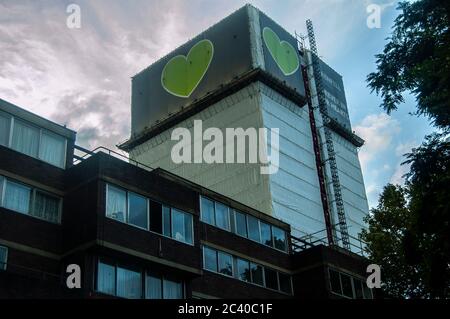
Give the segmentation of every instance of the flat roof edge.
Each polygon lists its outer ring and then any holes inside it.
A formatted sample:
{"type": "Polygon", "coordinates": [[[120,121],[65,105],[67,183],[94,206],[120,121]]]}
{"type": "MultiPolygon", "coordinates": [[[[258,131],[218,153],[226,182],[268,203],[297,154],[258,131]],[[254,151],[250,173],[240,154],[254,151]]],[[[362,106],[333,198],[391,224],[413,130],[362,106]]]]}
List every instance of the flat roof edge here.
{"type": "Polygon", "coordinates": [[[18,106],[0,98],[0,110],[14,116],[48,130],[59,135],[61,135],[71,140],[76,140],[76,131],[70,129],[64,126],[51,121],[43,117],[31,112],[24,109],[18,106]]]}
{"type": "Polygon", "coordinates": [[[306,98],[295,90],[260,68],[255,68],[242,75],[237,79],[223,86],[218,89],[179,111],[171,116],[156,123],[151,127],[139,133],[132,136],[126,141],[116,146],[120,149],[128,152],[137,146],[143,143],[152,137],[161,133],[180,122],[192,116],[213,104],[218,102],[225,97],[238,91],[250,84],[259,81],[265,84],[279,93],[288,99],[302,107],[306,104],[306,98]]]}

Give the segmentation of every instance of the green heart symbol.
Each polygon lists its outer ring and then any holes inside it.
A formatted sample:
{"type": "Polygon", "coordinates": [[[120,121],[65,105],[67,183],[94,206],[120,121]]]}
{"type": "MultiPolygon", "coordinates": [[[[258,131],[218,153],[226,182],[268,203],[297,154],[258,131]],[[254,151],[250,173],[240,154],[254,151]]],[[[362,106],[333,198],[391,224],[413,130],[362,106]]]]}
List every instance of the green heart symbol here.
{"type": "Polygon", "coordinates": [[[188,56],[180,55],[176,56],[169,60],[166,65],[165,65],[161,75],[161,84],[166,91],[176,96],[185,98],[189,97],[201,81],[208,69],[213,57],[214,51],[213,43],[209,40],[201,40],[192,47],[187,55],[188,56]]]}
{"type": "Polygon", "coordinates": [[[271,55],[285,76],[291,75],[296,72],[299,66],[299,61],[297,53],[295,49],[291,44],[286,41],[280,41],[280,39],[274,31],[268,27],[264,27],[263,32],[263,38],[266,45],[271,55]]]}

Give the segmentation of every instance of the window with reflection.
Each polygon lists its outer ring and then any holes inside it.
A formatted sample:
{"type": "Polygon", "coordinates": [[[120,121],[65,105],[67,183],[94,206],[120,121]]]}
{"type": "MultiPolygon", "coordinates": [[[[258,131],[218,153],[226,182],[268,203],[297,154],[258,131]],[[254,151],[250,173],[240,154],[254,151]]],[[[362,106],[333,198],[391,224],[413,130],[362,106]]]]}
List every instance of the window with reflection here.
{"type": "Polygon", "coordinates": [[[101,262],[99,262],[97,272],[97,290],[100,292],[111,295],[116,295],[116,270],[115,266],[101,262]]]}
{"type": "Polygon", "coordinates": [[[182,299],[183,297],[183,286],[181,281],[175,281],[167,279],[163,279],[163,298],[166,299],[182,299]]]}
{"type": "Polygon", "coordinates": [[[287,250],[286,241],[286,232],[283,230],[277,227],[272,226],[272,232],[274,248],[279,249],[277,250],[285,251],[287,250]]]}
{"type": "Polygon", "coordinates": [[[252,216],[247,216],[248,228],[248,238],[258,242],[261,242],[260,232],[259,225],[259,220],[252,216]]]}
{"type": "Polygon", "coordinates": [[[145,298],[148,299],[162,299],[162,282],[161,278],[155,275],[149,274],[147,274],[146,279],[146,283],[145,298]]]}
{"type": "Polygon", "coordinates": [[[127,193],[125,190],[109,185],[107,187],[107,194],[106,213],[107,217],[123,222],[126,222],[127,202],[127,193]]]}
{"type": "Polygon", "coordinates": [[[250,265],[249,261],[248,261],[238,258],[236,262],[237,268],[237,275],[238,279],[243,280],[241,281],[249,282],[251,281],[250,270],[250,265]]]}
{"type": "Polygon", "coordinates": [[[264,285],[264,273],[263,268],[261,265],[253,263],[251,263],[250,266],[251,273],[252,283],[262,286],[264,285]]]}
{"type": "Polygon", "coordinates": [[[50,164],[63,168],[64,166],[66,148],[66,141],[64,138],[57,135],[49,132],[43,131],[41,135],[41,138],[39,152],[39,158],[50,164]]]}
{"type": "Polygon", "coordinates": [[[107,217],[163,235],[184,243],[193,244],[193,218],[192,214],[186,213],[178,209],[172,208],[133,192],[108,184],[107,183],[106,214],[107,217]]]}
{"type": "Polygon", "coordinates": [[[214,210],[215,212],[214,206],[214,202],[202,196],[201,197],[201,215],[202,221],[212,225],[215,225],[215,215],[214,210]]]}
{"type": "Polygon", "coordinates": [[[50,222],[55,223],[60,223],[61,213],[61,207],[62,199],[45,191],[9,179],[3,176],[0,176],[0,206],[4,207],[13,211],[24,214],[50,222]]]}
{"type": "Polygon", "coordinates": [[[66,138],[47,130],[34,125],[26,121],[17,118],[3,112],[0,112],[0,145],[11,148],[16,151],[41,160],[58,167],[63,168],[65,167],[66,152],[66,138]]]}
{"type": "Polygon", "coordinates": [[[260,221],[261,240],[261,243],[267,246],[272,247],[272,241],[271,226],[267,224],[260,221]]]}
{"type": "Polygon", "coordinates": [[[216,202],[215,205],[215,210],[216,226],[223,229],[230,231],[230,220],[229,211],[227,206],[216,202]]]}
{"type": "Polygon", "coordinates": [[[0,145],[8,147],[9,143],[10,131],[11,117],[6,114],[2,113],[0,113],[0,145]]]}
{"type": "Polygon", "coordinates": [[[116,271],[117,277],[116,286],[117,284],[117,296],[129,299],[140,299],[142,296],[141,277],[141,273],[136,271],[120,267],[117,267],[116,271]]]}
{"type": "Polygon", "coordinates": [[[12,140],[11,144],[11,148],[17,151],[33,157],[38,157],[39,142],[39,138],[40,132],[38,128],[30,125],[18,120],[15,120],[13,130],[12,140]]]}
{"type": "Polygon", "coordinates": [[[239,212],[235,211],[235,225],[236,233],[239,235],[243,237],[247,237],[248,236],[247,229],[247,224],[246,215],[239,212]]]}
{"type": "Polygon", "coordinates": [[[209,248],[208,247],[204,247],[203,250],[204,268],[211,271],[216,272],[218,271],[217,255],[217,251],[209,248]]]}
{"type": "Polygon", "coordinates": [[[31,188],[22,184],[7,180],[6,184],[5,197],[3,200],[3,206],[11,210],[25,214],[27,214],[30,212],[31,192],[31,188]]]}
{"type": "Polygon", "coordinates": [[[220,251],[218,253],[218,272],[225,275],[229,276],[233,276],[233,259],[231,255],[220,251]]]}
{"type": "Polygon", "coordinates": [[[192,215],[188,214],[176,209],[172,209],[172,213],[171,217],[172,221],[172,238],[183,242],[193,244],[192,229],[192,215]]]}
{"type": "Polygon", "coordinates": [[[287,250],[287,236],[285,231],[248,214],[240,212],[222,203],[200,196],[201,221],[217,227],[234,233],[240,236],[270,247],[286,252],[287,250]]]}
{"type": "Polygon", "coordinates": [[[128,219],[128,223],[141,228],[148,229],[148,202],[146,198],[135,193],[129,192],[128,197],[129,195],[129,206],[128,219]]]}

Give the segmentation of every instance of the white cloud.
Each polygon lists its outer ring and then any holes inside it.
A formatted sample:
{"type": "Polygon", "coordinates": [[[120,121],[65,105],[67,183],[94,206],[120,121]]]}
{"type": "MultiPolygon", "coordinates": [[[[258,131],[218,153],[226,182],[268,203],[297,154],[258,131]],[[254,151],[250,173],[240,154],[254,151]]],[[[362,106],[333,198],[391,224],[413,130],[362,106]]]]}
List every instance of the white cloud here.
{"type": "Polygon", "coordinates": [[[99,1],[92,2],[80,1],[82,26],[80,29],[69,29],[66,25],[66,1],[50,2],[45,5],[39,5],[36,1],[21,2],[5,1],[0,6],[0,97],[40,115],[68,126],[79,132],[77,142],[84,147],[94,147],[102,145],[112,148],[129,136],[131,88],[130,77],[135,74],[184,41],[183,18],[184,3],[179,0],[167,2],[155,1],[151,3],[144,1],[124,8],[122,2],[99,1]]]}
{"type": "Polygon", "coordinates": [[[379,160],[382,159],[382,152],[388,150],[392,145],[392,140],[401,130],[399,121],[383,113],[372,114],[365,117],[360,124],[356,125],[354,129],[357,134],[365,140],[365,144],[359,153],[359,156],[363,170],[366,170],[369,162],[375,159],[379,160]]]}
{"type": "Polygon", "coordinates": [[[402,185],[404,184],[404,175],[409,172],[409,167],[411,166],[406,164],[402,165],[401,166],[401,162],[399,162],[395,171],[390,180],[390,183],[397,185],[395,184],[402,185]]]}
{"type": "Polygon", "coordinates": [[[405,143],[399,143],[395,149],[395,154],[398,156],[403,156],[403,155],[412,151],[412,149],[418,146],[418,143],[414,141],[409,141],[405,143]]]}
{"type": "Polygon", "coordinates": [[[398,144],[395,149],[395,155],[400,158],[396,164],[396,168],[394,172],[391,177],[389,182],[393,184],[403,185],[405,181],[404,175],[409,172],[410,164],[402,164],[405,160],[404,154],[411,152],[413,148],[417,147],[420,144],[412,140],[407,142],[398,144]]]}

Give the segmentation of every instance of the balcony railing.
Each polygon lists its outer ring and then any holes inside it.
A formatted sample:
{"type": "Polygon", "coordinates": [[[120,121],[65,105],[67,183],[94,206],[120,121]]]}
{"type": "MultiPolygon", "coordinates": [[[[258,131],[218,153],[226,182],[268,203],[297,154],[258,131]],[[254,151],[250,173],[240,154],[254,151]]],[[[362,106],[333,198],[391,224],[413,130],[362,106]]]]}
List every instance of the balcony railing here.
{"type": "MultiPolygon", "coordinates": [[[[329,246],[327,236],[326,229],[324,229],[319,231],[299,237],[291,236],[291,244],[293,253],[297,253],[309,248],[321,245],[329,246]]],[[[350,251],[361,256],[366,257],[367,255],[365,248],[366,244],[362,239],[349,235],[350,241],[350,251]]],[[[336,228],[333,232],[334,236],[334,240],[336,244],[333,246],[343,250],[341,243],[342,243],[342,239],[340,235],[340,231],[336,228]]]]}
{"type": "Polygon", "coordinates": [[[74,157],[73,164],[76,165],[87,159],[97,153],[102,152],[133,165],[139,167],[148,171],[152,171],[155,169],[153,168],[130,158],[126,155],[122,154],[102,146],[98,147],[91,151],[77,145],[75,145],[75,152],[74,157]]]}

